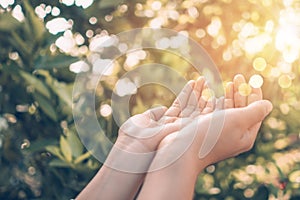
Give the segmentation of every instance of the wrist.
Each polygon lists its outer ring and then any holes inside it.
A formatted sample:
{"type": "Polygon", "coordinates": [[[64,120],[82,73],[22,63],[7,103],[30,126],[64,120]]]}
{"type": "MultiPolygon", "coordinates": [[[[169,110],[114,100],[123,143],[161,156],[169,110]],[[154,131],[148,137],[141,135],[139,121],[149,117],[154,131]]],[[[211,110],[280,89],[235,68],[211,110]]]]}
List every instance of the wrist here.
{"type": "Polygon", "coordinates": [[[126,135],[119,135],[114,145],[114,147],[116,147],[120,149],[121,150],[126,151],[132,153],[149,153],[153,151],[152,149],[147,146],[137,139],[133,137],[126,135]]]}
{"type": "Polygon", "coordinates": [[[118,137],[118,138],[116,142],[112,148],[104,164],[106,167],[111,168],[118,171],[137,174],[138,173],[145,173],[147,172],[152,161],[155,155],[155,152],[152,152],[147,149],[143,144],[136,140],[126,136],[118,137]]]}

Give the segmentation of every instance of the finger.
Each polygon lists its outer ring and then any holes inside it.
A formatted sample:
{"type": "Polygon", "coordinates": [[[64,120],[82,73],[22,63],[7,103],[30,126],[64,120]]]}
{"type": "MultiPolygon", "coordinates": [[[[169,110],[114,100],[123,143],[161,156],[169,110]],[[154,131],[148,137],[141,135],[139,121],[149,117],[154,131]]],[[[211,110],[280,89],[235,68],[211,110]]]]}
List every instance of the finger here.
{"type": "Polygon", "coordinates": [[[262,100],[262,92],[261,88],[252,88],[252,92],[251,93],[248,97],[248,101],[247,99],[248,105],[256,101],[261,100],[262,100]]]}
{"type": "Polygon", "coordinates": [[[210,92],[208,85],[206,81],[203,86],[203,87],[200,98],[198,104],[199,104],[199,108],[200,112],[202,112],[206,106],[211,94],[209,94],[209,90],[210,92]]]}
{"type": "Polygon", "coordinates": [[[225,97],[227,99],[233,99],[234,97],[234,83],[233,82],[229,82],[226,84],[226,88],[225,97]]]}
{"type": "Polygon", "coordinates": [[[221,97],[217,99],[216,102],[215,110],[219,110],[224,109],[225,98],[223,97],[221,97]]]}
{"type": "Polygon", "coordinates": [[[231,111],[235,113],[231,116],[240,126],[241,126],[248,129],[251,128],[257,124],[262,122],[265,117],[270,113],[273,108],[273,107],[270,101],[264,100],[258,100],[260,101],[256,101],[249,105],[245,107],[238,109],[234,109],[231,111]]]}
{"type": "Polygon", "coordinates": [[[186,106],[182,111],[179,116],[182,117],[187,117],[191,115],[194,112],[199,109],[199,100],[201,96],[203,87],[204,87],[205,82],[205,78],[202,76],[198,78],[194,85],[193,91],[191,93],[188,102],[186,106]]]}
{"type": "Polygon", "coordinates": [[[243,107],[247,105],[247,97],[243,94],[242,94],[240,90],[240,86],[245,83],[246,83],[244,76],[240,74],[239,74],[235,76],[234,79],[233,84],[234,82],[234,107],[236,108],[243,107]]]}
{"type": "Polygon", "coordinates": [[[190,118],[192,119],[199,116],[200,114],[201,116],[201,114],[200,110],[198,110],[194,111],[192,114],[191,112],[190,118]]]}
{"type": "Polygon", "coordinates": [[[166,111],[165,116],[172,116],[170,117],[178,116],[185,107],[186,106],[189,99],[190,94],[192,93],[195,82],[195,81],[191,80],[193,81],[189,81],[184,87],[173,103],[170,108],[166,111]]]}
{"type": "Polygon", "coordinates": [[[208,101],[207,102],[207,103],[205,107],[202,111],[201,114],[207,114],[213,112],[215,108],[216,103],[216,99],[217,98],[213,97],[208,101]]]}
{"type": "Polygon", "coordinates": [[[156,107],[148,110],[143,113],[145,115],[149,115],[150,119],[155,120],[153,121],[158,121],[164,114],[167,110],[167,107],[163,106],[158,106],[160,107],[156,107]]]}
{"type": "Polygon", "coordinates": [[[198,100],[200,99],[202,92],[203,89],[205,84],[205,78],[202,76],[200,76],[197,80],[194,87],[194,91],[198,100]]]}
{"type": "Polygon", "coordinates": [[[234,86],[233,82],[228,82],[226,85],[226,90],[225,94],[224,105],[225,109],[228,108],[233,108],[234,106],[234,86]]]}
{"type": "Polygon", "coordinates": [[[201,94],[199,90],[202,90],[202,85],[201,88],[195,88],[201,86],[197,85],[197,82],[202,81],[202,79],[198,80],[195,82],[193,90],[190,94],[187,104],[184,108],[179,115],[179,117],[187,117],[197,109],[198,109],[198,99],[201,94]]]}

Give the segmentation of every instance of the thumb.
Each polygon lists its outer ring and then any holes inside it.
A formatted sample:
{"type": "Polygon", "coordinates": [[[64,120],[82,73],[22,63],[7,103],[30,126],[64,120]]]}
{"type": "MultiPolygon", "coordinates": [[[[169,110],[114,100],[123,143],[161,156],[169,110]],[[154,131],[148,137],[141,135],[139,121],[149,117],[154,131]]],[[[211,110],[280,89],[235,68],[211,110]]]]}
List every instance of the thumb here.
{"type": "MultiPolygon", "coordinates": [[[[267,100],[258,100],[260,101],[256,101],[248,105],[247,107],[241,108],[243,111],[243,116],[247,117],[246,118],[246,120],[242,120],[246,123],[247,123],[248,127],[250,127],[258,123],[263,121],[266,116],[272,111],[273,107],[271,102],[267,100]]],[[[240,117],[242,117],[241,115],[240,117]]]]}

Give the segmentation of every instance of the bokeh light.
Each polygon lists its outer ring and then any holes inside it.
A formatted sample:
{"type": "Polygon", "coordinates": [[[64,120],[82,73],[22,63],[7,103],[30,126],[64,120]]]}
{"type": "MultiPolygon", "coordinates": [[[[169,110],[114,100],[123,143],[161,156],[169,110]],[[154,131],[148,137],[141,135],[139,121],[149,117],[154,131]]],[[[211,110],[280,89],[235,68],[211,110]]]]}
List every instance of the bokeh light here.
{"type": "Polygon", "coordinates": [[[100,109],[100,113],[103,117],[107,117],[111,115],[112,114],[112,110],[111,106],[107,104],[102,104],[104,105],[101,105],[100,109]]]}
{"type": "Polygon", "coordinates": [[[239,94],[243,96],[247,96],[251,94],[252,89],[250,85],[246,83],[242,83],[238,88],[238,90],[239,94]]]}
{"type": "Polygon", "coordinates": [[[261,88],[263,84],[263,80],[262,76],[256,74],[252,76],[251,77],[249,81],[250,86],[254,88],[261,88]]]}
{"type": "MultiPolygon", "coordinates": [[[[212,1],[204,0],[180,0],[176,1],[156,0],[135,1],[83,0],[32,1],[0,0],[0,39],[3,46],[0,50],[0,91],[3,97],[0,101],[10,106],[0,106],[0,154],[5,153],[1,167],[5,167],[11,155],[13,159],[18,158],[18,165],[11,170],[10,165],[6,172],[10,172],[13,178],[0,183],[17,185],[23,184],[15,199],[27,199],[26,193],[30,190],[30,195],[42,193],[39,185],[44,178],[41,173],[47,170],[51,174],[56,168],[47,163],[52,157],[56,164],[66,164],[65,168],[57,171],[60,180],[70,172],[70,177],[79,177],[76,170],[89,174],[97,168],[93,159],[83,152],[83,162],[69,163],[61,157],[64,151],[57,140],[61,134],[64,138],[76,131],[73,127],[70,100],[74,77],[79,73],[92,72],[91,79],[86,82],[86,88],[92,87],[95,82],[100,83],[95,91],[97,97],[96,108],[100,123],[105,126],[107,135],[115,139],[117,132],[112,116],[112,109],[109,104],[112,92],[122,97],[130,94],[130,112],[134,114],[140,113],[150,108],[153,104],[170,105],[174,97],[158,87],[138,89],[139,78],[121,78],[124,74],[144,64],[153,63],[160,63],[173,68],[187,80],[196,78],[204,74],[209,81],[214,79],[213,74],[209,73],[204,64],[202,74],[197,73],[191,65],[175,55],[163,54],[164,50],[169,48],[179,49],[181,53],[189,54],[189,45],[185,37],[190,37],[203,47],[216,63],[223,80],[230,81],[235,74],[242,73],[249,82],[240,85],[238,91],[243,96],[248,96],[253,88],[262,88],[264,98],[273,102],[274,110],[263,123],[254,146],[250,152],[208,167],[200,176],[196,185],[195,199],[255,199],[260,186],[269,188],[269,200],[299,198],[300,178],[299,126],[300,106],[300,79],[300,0],[247,0],[243,1],[221,0],[212,1]],[[153,51],[149,49],[140,49],[127,53],[131,43],[119,43],[115,34],[132,29],[136,27],[168,28],[179,32],[178,36],[157,38],[155,46],[162,51],[153,51]],[[41,138],[51,142],[52,147],[57,148],[58,156],[45,150],[33,152],[34,158],[27,152],[41,138]],[[104,51],[107,47],[113,55],[117,51],[124,54],[115,60],[108,59],[104,51]],[[32,6],[32,16],[36,16],[33,24],[23,2],[29,2],[32,6]],[[19,72],[28,74],[34,81],[29,83],[18,76],[19,72]],[[289,181],[285,189],[280,189],[280,182],[285,179],[289,181]],[[8,75],[5,66],[18,72],[8,75]],[[25,189],[26,184],[21,177],[26,177],[31,186],[25,189]],[[34,163],[42,163],[45,169],[40,170],[34,163]],[[26,150],[19,155],[15,155],[15,149],[26,150]],[[8,135],[9,141],[5,141],[4,135],[8,135]],[[11,18],[1,14],[11,14],[11,18]],[[41,157],[46,160],[33,160],[41,157]],[[25,169],[23,175],[19,168],[25,169]],[[66,169],[68,173],[59,173],[66,169]],[[36,180],[28,179],[36,176],[36,180]],[[96,79],[100,74],[101,80],[96,79]]],[[[70,194],[88,182],[75,179],[69,184],[53,184],[53,188],[59,191],[59,185],[70,185],[71,189],[63,188],[70,194]]],[[[213,100],[215,93],[208,88],[203,91],[203,98],[207,101],[213,100]]],[[[159,72],[151,72],[151,76],[169,77],[159,72]]],[[[2,193],[6,188],[1,186],[0,198],[2,193]]],[[[177,84],[177,80],[170,80],[173,84],[177,84]]],[[[72,152],[77,152],[79,148],[75,147],[72,152]]],[[[141,38],[134,38],[137,42],[141,38]]]]}
{"type": "Polygon", "coordinates": [[[202,96],[201,96],[205,101],[209,101],[213,100],[213,99],[215,96],[215,94],[213,90],[208,88],[204,89],[202,92],[202,96]]]}
{"type": "Polygon", "coordinates": [[[267,63],[265,59],[261,57],[257,57],[259,58],[255,58],[254,62],[253,60],[253,65],[254,69],[258,71],[262,71],[267,67],[267,63]]]}
{"type": "Polygon", "coordinates": [[[278,83],[281,88],[288,88],[292,85],[292,81],[289,75],[284,74],[280,76],[278,80],[278,83]]]}

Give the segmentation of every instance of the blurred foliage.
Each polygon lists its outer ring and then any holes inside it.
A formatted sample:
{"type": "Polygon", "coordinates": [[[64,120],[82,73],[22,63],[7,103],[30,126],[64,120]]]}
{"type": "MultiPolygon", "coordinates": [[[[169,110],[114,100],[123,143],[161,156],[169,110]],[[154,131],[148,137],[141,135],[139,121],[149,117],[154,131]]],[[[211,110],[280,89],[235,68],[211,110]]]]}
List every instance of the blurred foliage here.
{"type": "MultiPolygon", "coordinates": [[[[208,167],[205,172],[199,176],[195,191],[195,199],[300,199],[300,159],[299,142],[300,90],[299,86],[300,64],[300,28],[299,24],[300,2],[296,0],[247,0],[243,1],[223,0],[187,0],[171,1],[135,0],[127,1],[97,0],[93,1],[67,0],[44,0],[40,1],[26,0],[18,0],[12,1],[0,0],[0,171],[0,199],[69,199],[75,197],[89,181],[101,165],[83,146],[77,135],[72,115],[72,94],[73,84],[80,65],[93,65],[94,60],[105,57],[92,46],[100,38],[139,27],[169,28],[188,35],[204,47],[216,63],[224,82],[231,80],[234,74],[241,73],[252,80],[252,84],[259,85],[260,81],[255,74],[263,79],[263,89],[265,97],[273,102],[274,110],[263,125],[254,148],[250,151],[239,156],[208,167]]],[[[139,64],[155,62],[171,66],[187,79],[194,79],[199,75],[187,62],[175,55],[150,50],[139,52],[142,56],[137,60],[133,60],[130,54],[118,58],[113,72],[101,80],[97,92],[96,108],[100,124],[105,127],[107,136],[114,140],[117,134],[118,127],[110,115],[110,98],[117,80],[126,72],[132,70],[139,64]]],[[[131,110],[133,114],[141,112],[156,104],[170,105],[175,96],[165,88],[156,85],[142,87],[131,98],[131,110]]],[[[153,76],[165,76],[159,72],[153,72],[153,76]]]]}

